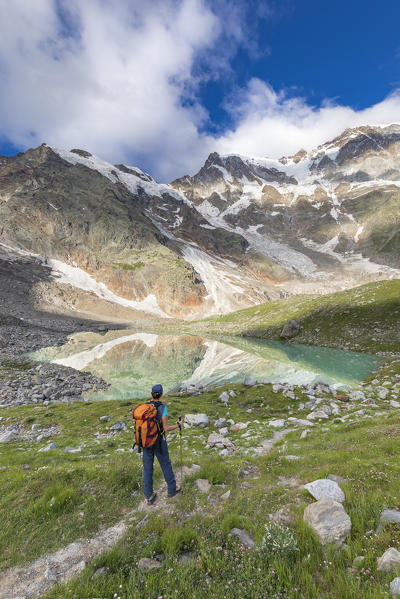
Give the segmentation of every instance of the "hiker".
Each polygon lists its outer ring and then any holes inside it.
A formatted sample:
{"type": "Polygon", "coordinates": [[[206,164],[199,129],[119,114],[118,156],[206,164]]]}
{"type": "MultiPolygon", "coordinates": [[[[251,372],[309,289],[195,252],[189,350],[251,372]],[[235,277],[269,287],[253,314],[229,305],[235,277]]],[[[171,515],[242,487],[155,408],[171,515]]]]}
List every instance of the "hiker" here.
{"type": "MultiPolygon", "coordinates": [[[[153,472],[154,456],[158,460],[168,487],[168,497],[171,498],[181,491],[181,488],[177,486],[175,477],[169,455],[165,433],[171,431],[183,428],[180,421],[173,425],[168,425],[168,415],[167,408],[160,400],[163,394],[163,388],[161,384],[157,384],[152,387],[151,394],[152,398],[145,406],[151,405],[155,407],[157,411],[156,417],[158,426],[158,431],[157,440],[150,446],[146,447],[142,446],[143,456],[143,470],[144,492],[148,504],[151,505],[157,497],[157,493],[153,491],[153,472]]],[[[135,426],[138,427],[138,419],[135,426]]],[[[142,406],[138,406],[139,410],[142,406]]],[[[141,448],[139,445],[139,452],[141,448]]]]}

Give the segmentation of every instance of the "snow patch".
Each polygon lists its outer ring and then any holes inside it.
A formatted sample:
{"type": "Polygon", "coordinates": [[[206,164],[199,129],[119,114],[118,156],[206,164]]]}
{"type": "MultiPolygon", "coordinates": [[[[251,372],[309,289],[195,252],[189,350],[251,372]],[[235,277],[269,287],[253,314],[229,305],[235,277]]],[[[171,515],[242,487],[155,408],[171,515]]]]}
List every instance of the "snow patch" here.
{"type": "Polygon", "coordinates": [[[118,296],[108,289],[104,283],[99,283],[89,274],[78,267],[71,266],[58,260],[49,259],[48,264],[52,269],[52,274],[57,277],[58,281],[62,283],[69,284],[77,288],[93,293],[102,299],[126,307],[142,311],[166,318],[171,318],[158,305],[156,298],[152,293],[142,300],[138,301],[125,299],[118,296]]]}

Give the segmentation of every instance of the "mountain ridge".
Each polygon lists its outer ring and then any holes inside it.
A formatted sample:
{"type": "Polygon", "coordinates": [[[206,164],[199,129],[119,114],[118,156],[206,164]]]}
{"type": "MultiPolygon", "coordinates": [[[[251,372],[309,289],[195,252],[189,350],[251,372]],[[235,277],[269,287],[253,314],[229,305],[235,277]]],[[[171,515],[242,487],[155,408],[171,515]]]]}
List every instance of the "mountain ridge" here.
{"type": "Polygon", "coordinates": [[[13,157],[0,157],[0,242],[5,252],[8,246],[39,255],[52,266],[62,285],[75,285],[82,271],[108,290],[90,290],[104,302],[114,302],[133,310],[141,309],[158,317],[169,316],[188,318],[223,313],[298,292],[325,293],[374,280],[400,277],[400,125],[394,124],[383,128],[368,126],[345,130],[341,135],[309,152],[301,150],[293,156],[273,159],[211,153],[197,174],[184,176],[168,184],[161,184],[137,167],[109,164],[84,150],[74,149],[70,152],[44,145],[13,157]]]}

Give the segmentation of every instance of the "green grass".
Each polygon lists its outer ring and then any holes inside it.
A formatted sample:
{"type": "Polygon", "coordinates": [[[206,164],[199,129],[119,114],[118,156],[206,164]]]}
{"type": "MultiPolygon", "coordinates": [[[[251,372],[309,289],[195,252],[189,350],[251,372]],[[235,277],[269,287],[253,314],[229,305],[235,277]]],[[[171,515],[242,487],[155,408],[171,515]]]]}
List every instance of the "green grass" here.
{"type": "MultiPolygon", "coordinates": [[[[130,531],[116,546],[93,561],[77,579],[52,591],[47,599],[114,597],[134,599],[182,596],[186,598],[282,598],[379,599],[388,596],[387,585],[395,575],[376,572],[376,559],[390,546],[400,548],[400,526],[387,527],[377,536],[368,532],[376,529],[381,509],[400,508],[399,424],[397,412],[392,409],[381,416],[344,424],[334,419],[312,428],[306,438],[300,440],[300,430],[291,433],[268,455],[257,458],[246,452],[257,442],[241,437],[243,431],[229,434],[240,450],[223,459],[213,450],[203,451],[209,430],[197,429],[183,430],[184,464],[198,463],[201,469],[184,481],[184,494],[177,499],[175,513],[167,515],[154,513],[140,531],[134,527],[144,514],[135,512],[130,531]],[[303,509],[313,499],[299,486],[284,486],[287,479],[297,479],[299,485],[332,473],[344,477],[345,507],[352,520],[352,532],[344,551],[323,551],[311,530],[302,522],[303,509]],[[293,553],[270,553],[260,548],[268,515],[284,506],[293,514],[294,522],[291,526],[299,549],[293,553]],[[233,527],[244,528],[257,542],[256,550],[245,550],[230,532],[233,527]],[[159,572],[144,573],[136,566],[140,558],[165,555],[159,572]],[[208,497],[198,493],[195,478],[208,478],[212,484],[208,497]],[[363,568],[352,570],[352,561],[358,554],[365,557],[363,568]],[[102,565],[107,569],[103,575],[92,581],[92,574],[102,565]],[[295,463],[284,459],[289,453],[300,457],[295,463]],[[189,553],[188,564],[181,561],[181,552],[189,553]],[[220,497],[229,489],[230,497],[224,500],[220,497]]],[[[32,406],[3,409],[2,414],[10,422],[23,422],[28,430],[33,422],[58,427],[57,450],[46,453],[37,453],[37,446],[18,441],[1,448],[0,465],[7,465],[7,470],[0,471],[1,496],[0,511],[4,524],[0,533],[1,568],[30,560],[80,537],[94,535],[101,525],[110,526],[135,508],[141,496],[141,466],[134,454],[116,452],[121,448],[128,449],[132,441],[131,432],[119,433],[112,439],[96,439],[95,434],[120,419],[130,426],[132,401],[49,406],[45,409],[32,406]],[[80,454],[67,454],[64,447],[87,443],[80,454]],[[99,417],[105,413],[112,417],[110,423],[100,423],[99,417]]],[[[256,439],[271,437],[273,430],[268,425],[268,420],[296,413],[298,402],[273,393],[270,384],[250,388],[237,384],[223,387],[236,390],[237,396],[230,401],[229,415],[236,421],[247,421],[256,439]]],[[[166,398],[172,421],[181,413],[206,412],[212,421],[227,414],[218,397],[223,388],[193,398],[180,396],[166,398]]],[[[400,373],[399,362],[391,361],[375,376],[383,381],[400,373]]],[[[171,434],[169,440],[171,458],[177,472],[179,462],[179,443],[171,434]]],[[[157,484],[161,473],[156,466],[157,484]]]]}
{"type": "Polygon", "coordinates": [[[303,327],[300,333],[294,340],[299,343],[350,349],[374,353],[381,352],[400,352],[400,280],[372,283],[345,291],[323,296],[294,295],[287,299],[270,302],[221,316],[217,316],[183,325],[183,331],[207,336],[236,335],[274,339],[279,338],[283,325],[291,319],[297,319],[303,327]]]}

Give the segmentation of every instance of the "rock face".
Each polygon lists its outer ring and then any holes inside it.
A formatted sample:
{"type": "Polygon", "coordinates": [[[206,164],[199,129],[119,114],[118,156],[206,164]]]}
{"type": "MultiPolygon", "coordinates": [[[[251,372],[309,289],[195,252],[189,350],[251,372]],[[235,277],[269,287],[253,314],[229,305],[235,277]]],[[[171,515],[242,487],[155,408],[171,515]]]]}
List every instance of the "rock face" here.
{"type": "Polygon", "coordinates": [[[186,414],[184,420],[184,425],[189,428],[194,427],[204,428],[209,426],[209,419],[207,415],[205,414],[186,414]]]}
{"type": "MultiPolygon", "coordinates": [[[[167,185],[159,184],[149,175],[134,167],[108,164],[84,150],[62,151],[44,145],[13,157],[2,157],[0,161],[0,242],[36,257],[45,272],[35,288],[37,301],[54,310],[82,309],[89,301],[91,310],[118,316],[132,316],[131,310],[144,310],[148,315],[188,317],[226,312],[309,288],[311,280],[314,292],[326,292],[395,275],[400,267],[398,184],[400,177],[400,125],[386,127],[364,126],[348,130],[314,150],[279,159],[257,158],[212,153],[196,175],[183,177],[167,185]],[[78,275],[77,268],[107,288],[108,301],[97,292],[88,293],[76,286],[76,278],[65,273],[78,275]],[[364,257],[382,266],[371,270],[364,257]],[[134,306],[128,302],[140,303],[141,307],[134,306]]],[[[297,334],[293,328],[286,337],[297,334]]]]}
{"type": "Polygon", "coordinates": [[[341,504],[331,499],[323,498],[316,502],[307,506],[304,512],[304,521],[309,524],[317,535],[322,545],[326,545],[332,543],[336,545],[342,545],[351,532],[351,521],[341,504]]]}
{"type": "Polygon", "coordinates": [[[319,479],[309,483],[305,484],[304,486],[316,500],[323,498],[331,499],[337,502],[341,503],[345,501],[345,496],[343,492],[337,483],[337,482],[327,479],[319,479]]]}
{"type": "Polygon", "coordinates": [[[377,561],[377,567],[378,571],[387,572],[393,571],[400,570],[400,552],[393,548],[389,548],[377,561]]]}
{"type": "Polygon", "coordinates": [[[286,339],[291,339],[298,335],[301,329],[301,325],[295,320],[290,320],[289,322],[285,324],[281,332],[280,337],[286,339]]]}

